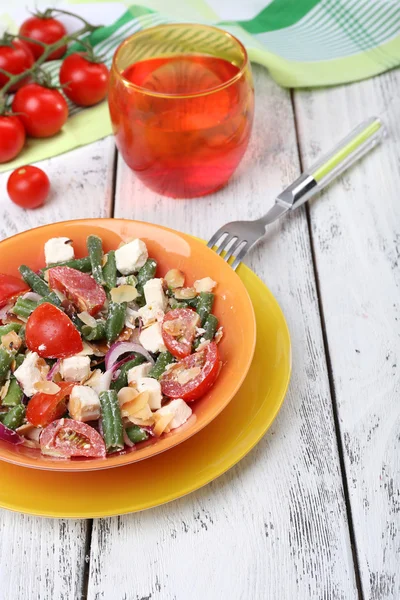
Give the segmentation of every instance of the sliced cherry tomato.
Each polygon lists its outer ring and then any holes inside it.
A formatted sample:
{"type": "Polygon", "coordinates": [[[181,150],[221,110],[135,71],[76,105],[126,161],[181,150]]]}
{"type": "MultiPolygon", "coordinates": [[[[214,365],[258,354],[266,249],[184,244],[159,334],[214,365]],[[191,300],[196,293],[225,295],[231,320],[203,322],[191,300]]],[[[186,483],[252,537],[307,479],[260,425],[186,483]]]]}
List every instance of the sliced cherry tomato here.
{"type": "Polygon", "coordinates": [[[53,395],[40,392],[34,395],[30,400],[27,407],[26,416],[27,420],[33,425],[36,426],[45,427],[56,419],[58,419],[66,413],[66,399],[70,394],[75,384],[74,382],[61,382],[57,384],[60,388],[60,391],[53,395]]]}
{"type": "MultiPolygon", "coordinates": [[[[18,75],[30,68],[33,64],[35,59],[30,49],[22,40],[14,39],[9,43],[2,46],[0,42],[0,68],[13,74],[18,75]]],[[[9,91],[13,92],[20,88],[27,83],[27,79],[25,78],[12,86],[9,91]]],[[[0,73],[0,88],[4,86],[10,78],[3,73],[0,73]]]]}
{"type": "Polygon", "coordinates": [[[25,143],[25,138],[26,136],[24,127],[21,121],[17,116],[4,114],[6,115],[0,115],[0,163],[8,162],[17,156],[22,149],[25,143]]]}
{"type": "Polygon", "coordinates": [[[38,355],[44,358],[65,358],[80,352],[83,348],[82,340],[79,333],[67,315],[54,305],[47,303],[43,303],[34,310],[28,319],[26,326],[26,343],[29,349],[38,353],[38,355]]]}
{"type": "Polygon", "coordinates": [[[13,112],[18,113],[28,135],[32,137],[43,138],[52,136],[59,132],[67,120],[68,116],[68,106],[66,101],[62,94],[55,89],[47,88],[36,83],[31,83],[18,90],[14,97],[12,104],[12,108],[13,112]]]}
{"type": "Polygon", "coordinates": [[[50,190],[50,182],[46,173],[37,167],[31,165],[27,165],[19,168],[12,172],[7,182],[7,191],[10,198],[15,204],[24,208],[36,208],[43,205],[49,194],[50,190]]]}
{"type": "Polygon", "coordinates": [[[180,398],[188,402],[196,400],[203,396],[212,386],[215,382],[218,376],[221,365],[217,346],[215,342],[210,342],[203,350],[194,353],[188,356],[165,371],[160,381],[163,394],[170,398],[180,398]]]}
{"type": "Polygon", "coordinates": [[[100,62],[94,62],[88,59],[84,53],[75,53],[68,56],[63,62],[59,74],[60,82],[67,97],[76,104],[82,106],[91,106],[98,103],[106,97],[108,88],[109,71],[106,65],[100,62]]]}
{"type": "Polygon", "coordinates": [[[0,308],[6,305],[8,301],[15,297],[28,291],[28,287],[23,280],[13,276],[0,273],[0,308]]]}
{"type": "MultiPolygon", "coordinates": [[[[18,32],[24,36],[48,44],[53,44],[59,40],[67,34],[65,27],[59,20],[41,15],[34,15],[23,22],[18,32]]],[[[44,53],[44,46],[31,42],[25,41],[25,44],[28,45],[36,60],[44,53]]],[[[63,57],[68,46],[64,45],[52,52],[46,60],[53,60],[63,57]]]]}
{"type": "Polygon", "coordinates": [[[90,275],[81,272],[69,267],[54,267],[48,270],[49,282],[51,290],[57,290],[65,294],[68,299],[81,311],[86,311],[91,315],[97,314],[104,304],[106,300],[106,295],[104,290],[90,275]]]}
{"type": "Polygon", "coordinates": [[[199,315],[193,310],[187,308],[185,309],[175,309],[170,311],[165,315],[162,326],[162,335],[164,343],[171,354],[177,358],[184,358],[191,354],[194,337],[195,339],[196,329],[199,325],[200,321],[199,315]]]}
{"type": "Polygon", "coordinates": [[[75,457],[102,458],[106,456],[106,450],[104,442],[100,434],[92,427],[85,423],[69,419],[62,419],[50,423],[42,433],[40,439],[41,448],[43,453],[61,456],[68,458],[75,457]]]}

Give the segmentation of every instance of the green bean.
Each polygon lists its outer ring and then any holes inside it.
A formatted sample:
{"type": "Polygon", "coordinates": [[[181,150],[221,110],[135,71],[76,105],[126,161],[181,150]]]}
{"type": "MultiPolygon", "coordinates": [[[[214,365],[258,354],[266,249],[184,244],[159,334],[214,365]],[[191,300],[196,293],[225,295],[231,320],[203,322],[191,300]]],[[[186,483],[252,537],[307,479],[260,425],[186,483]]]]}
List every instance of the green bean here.
{"type": "Polygon", "coordinates": [[[82,335],[86,340],[91,341],[102,339],[106,337],[106,329],[104,320],[97,320],[95,328],[87,325],[83,325],[82,330],[82,335]]]}
{"type": "Polygon", "coordinates": [[[103,436],[107,452],[113,452],[124,448],[123,435],[123,426],[120,408],[117,393],[115,390],[108,390],[100,393],[99,397],[101,409],[103,436]]]}
{"type": "Polygon", "coordinates": [[[205,331],[200,338],[197,338],[194,343],[194,347],[196,348],[201,344],[200,340],[210,340],[210,341],[214,338],[216,331],[218,327],[218,320],[213,314],[209,314],[203,326],[205,331]]]}
{"type": "Polygon", "coordinates": [[[211,313],[213,305],[214,299],[214,294],[207,292],[201,292],[198,297],[198,301],[196,310],[200,317],[201,328],[203,327],[209,314],[211,313]]]}
{"type": "Polygon", "coordinates": [[[10,368],[12,362],[14,358],[14,354],[10,353],[6,350],[4,348],[0,348],[0,382],[2,385],[5,381],[10,368]]]}
{"type": "Polygon", "coordinates": [[[110,302],[108,310],[107,318],[105,327],[106,333],[106,339],[109,344],[116,340],[123,328],[124,327],[126,310],[126,303],[121,303],[110,302]]]}
{"type": "Polygon", "coordinates": [[[147,440],[149,437],[149,433],[140,427],[136,425],[126,427],[125,431],[129,438],[134,444],[147,440]]]}
{"type": "Polygon", "coordinates": [[[189,306],[188,302],[186,301],[179,301],[174,298],[172,298],[169,303],[171,310],[177,309],[188,308],[189,306]]]}
{"type": "Polygon", "coordinates": [[[107,255],[107,261],[103,268],[102,272],[102,276],[104,281],[105,286],[110,290],[116,287],[117,283],[117,272],[115,255],[115,251],[111,250],[107,255]]]}
{"type": "Polygon", "coordinates": [[[83,323],[75,312],[73,312],[70,314],[70,318],[77,330],[81,333],[84,325],[84,323],[83,323]]]}
{"type": "Polygon", "coordinates": [[[23,354],[17,354],[14,358],[16,365],[16,369],[20,366],[21,366],[25,359],[25,355],[23,354]]]}
{"type": "Polygon", "coordinates": [[[89,256],[77,259],[73,259],[66,261],[54,263],[47,266],[41,270],[41,275],[44,275],[45,272],[51,268],[60,266],[64,266],[69,267],[82,272],[91,272],[92,268],[91,261],[89,256]]]}
{"type": "Polygon", "coordinates": [[[136,288],[139,294],[135,301],[139,306],[145,306],[144,289],[144,285],[155,276],[156,271],[157,267],[157,262],[153,259],[148,259],[144,265],[140,269],[137,274],[137,281],[136,288]]]}
{"type": "Polygon", "coordinates": [[[21,403],[23,395],[23,392],[15,378],[12,378],[6,395],[2,401],[2,405],[7,406],[15,406],[21,403]]]}
{"type": "Polygon", "coordinates": [[[8,324],[1,326],[0,327],[0,340],[2,336],[7,334],[13,331],[17,333],[19,333],[20,329],[21,329],[22,325],[18,323],[8,323],[8,324]]]}
{"type": "Polygon", "coordinates": [[[27,319],[34,310],[39,306],[38,302],[27,299],[23,299],[22,297],[19,297],[16,302],[12,310],[13,313],[20,317],[27,319]]]}
{"type": "Polygon", "coordinates": [[[19,404],[12,407],[6,415],[3,420],[3,424],[7,427],[14,430],[21,426],[23,422],[25,415],[25,408],[23,404],[19,404]]]}
{"type": "Polygon", "coordinates": [[[175,360],[173,356],[170,352],[166,351],[159,354],[155,364],[151,369],[148,376],[154,378],[158,380],[166,369],[167,365],[171,364],[175,360]]]}
{"type": "Polygon", "coordinates": [[[102,241],[100,237],[94,235],[90,235],[87,239],[87,246],[92,268],[92,274],[96,282],[101,285],[104,285],[104,281],[102,267],[102,260],[103,256],[102,241]]]}
{"type": "Polygon", "coordinates": [[[116,380],[111,383],[111,388],[117,392],[124,387],[128,387],[127,374],[130,369],[143,363],[146,359],[141,355],[137,355],[135,358],[127,362],[121,366],[120,372],[116,380]]]}
{"type": "Polygon", "coordinates": [[[38,275],[28,267],[26,265],[22,265],[19,267],[19,271],[25,282],[29,285],[32,290],[42,296],[46,296],[50,294],[50,290],[48,286],[44,280],[38,275]]]}
{"type": "Polygon", "coordinates": [[[132,274],[127,276],[126,277],[126,283],[127,285],[131,285],[135,287],[136,286],[138,281],[136,276],[132,274]]]}

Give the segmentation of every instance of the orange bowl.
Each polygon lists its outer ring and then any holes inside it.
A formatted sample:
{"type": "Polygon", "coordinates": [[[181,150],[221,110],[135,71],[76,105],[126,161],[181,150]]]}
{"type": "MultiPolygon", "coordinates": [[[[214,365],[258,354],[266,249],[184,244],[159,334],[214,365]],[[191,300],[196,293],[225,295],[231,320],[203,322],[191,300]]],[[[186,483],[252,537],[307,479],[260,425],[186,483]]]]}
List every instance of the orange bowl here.
{"type": "Polygon", "coordinates": [[[202,398],[191,404],[194,413],[183,426],[169,433],[142,443],[136,448],[102,459],[88,459],[62,460],[42,455],[39,450],[0,441],[0,460],[27,467],[60,471],[90,471],[125,465],[156,455],[186,440],[209,424],[227,405],[239,389],[250,367],[255,348],[256,334],[254,310],[247,291],[239,277],[224,260],[197,239],[170,229],[146,223],[119,219],[87,219],[51,224],[16,235],[0,242],[0,272],[18,276],[18,266],[25,264],[36,270],[44,266],[44,243],[51,237],[65,236],[73,240],[76,257],[87,256],[86,239],[90,233],[102,237],[105,252],[117,248],[120,243],[134,237],[139,237],[146,243],[150,256],[158,261],[157,276],[163,276],[170,268],[178,268],[186,274],[186,282],[189,286],[197,279],[208,276],[217,282],[215,305],[213,310],[224,330],[224,335],[219,345],[223,366],[214,387],[202,398]]]}

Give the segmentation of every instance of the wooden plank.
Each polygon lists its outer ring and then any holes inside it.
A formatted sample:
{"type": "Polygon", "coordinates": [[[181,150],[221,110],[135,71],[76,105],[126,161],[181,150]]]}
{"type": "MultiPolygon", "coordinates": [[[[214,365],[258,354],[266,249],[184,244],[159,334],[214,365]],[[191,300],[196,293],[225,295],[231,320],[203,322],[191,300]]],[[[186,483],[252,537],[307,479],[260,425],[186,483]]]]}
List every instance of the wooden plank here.
{"type": "MultiPolygon", "coordinates": [[[[0,600],[15,598],[26,600],[50,598],[64,600],[81,597],[84,582],[85,558],[88,530],[87,521],[54,520],[31,517],[0,510],[0,600]]],[[[112,180],[114,153],[114,142],[109,138],[75,151],[38,164],[49,176],[52,186],[51,198],[44,207],[34,210],[26,211],[12,204],[5,191],[8,173],[0,175],[0,237],[3,238],[32,227],[62,220],[111,215],[112,180]]],[[[23,479],[21,479],[21,492],[23,495],[23,479]]]]}
{"type": "MultiPolygon", "coordinates": [[[[175,600],[259,599],[263,598],[336,600],[356,597],[356,590],[321,331],[305,213],[301,210],[272,228],[267,238],[249,257],[248,263],[271,287],[285,311],[293,339],[293,374],[289,392],[280,415],[269,432],[250,455],[232,470],[205,488],[171,504],[136,515],[94,521],[88,594],[89,599],[127,598],[175,600]]],[[[208,238],[217,227],[234,218],[260,216],[270,206],[275,195],[299,173],[297,150],[290,96],[270,80],[263,69],[255,68],[258,105],[253,139],[245,161],[228,187],[209,197],[185,201],[162,198],[145,189],[120,160],[118,171],[115,215],[155,222],[208,238]]]]}
{"type": "Polygon", "coordinates": [[[364,598],[372,600],[400,598],[400,493],[399,339],[400,331],[399,301],[400,213],[399,193],[400,181],[400,127],[397,98],[400,92],[400,71],[391,71],[379,77],[359,83],[326,90],[296,92],[295,101],[304,164],[310,164],[318,154],[326,151],[363,119],[375,114],[382,116],[388,127],[389,137],[384,143],[327,189],[320,198],[311,204],[312,235],[324,313],[349,491],[364,598]]]}

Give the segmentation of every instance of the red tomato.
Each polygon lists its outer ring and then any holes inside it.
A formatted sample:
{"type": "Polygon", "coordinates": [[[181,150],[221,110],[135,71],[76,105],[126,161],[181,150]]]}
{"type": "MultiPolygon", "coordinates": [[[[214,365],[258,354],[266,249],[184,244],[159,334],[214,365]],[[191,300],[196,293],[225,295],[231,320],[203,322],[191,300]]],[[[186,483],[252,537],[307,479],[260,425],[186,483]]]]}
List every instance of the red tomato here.
{"type": "MultiPolygon", "coordinates": [[[[31,67],[34,62],[34,57],[28,46],[21,40],[16,39],[10,42],[10,45],[0,45],[0,68],[9,72],[15,75],[18,75],[31,67]]],[[[24,85],[27,81],[26,78],[10,87],[10,91],[15,91],[24,85]]],[[[0,89],[10,79],[4,74],[0,72],[0,89]]]]}
{"type": "Polygon", "coordinates": [[[35,394],[28,403],[26,414],[26,418],[32,425],[36,426],[45,427],[55,420],[59,418],[66,413],[66,397],[70,395],[75,383],[60,382],[57,385],[61,388],[60,391],[53,395],[40,392],[35,394]]]}
{"type": "Polygon", "coordinates": [[[6,115],[0,115],[0,164],[11,160],[19,154],[25,143],[25,130],[21,121],[17,116],[4,114],[6,115]]]}
{"type": "Polygon", "coordinates": [[[86,58],[84,53],[76,53],[68,56],[63,62],[59,73],[60,83],[64,86],[63,90],[67,97],[76,104],[82,106],[91,106],[98,103],[105,98],[107,94],[109,75],[109,71],[105,64],[91,61],[86,58]]]}
{"type": "Polygon", "coordinates": [[[79,333],[67,315],[54,305],[47,303],[43,303],[34,310],[28,319],[26,326],[26,343],[29,349],[36,352],[43,358],[65,358],[80,352],[83,348],[82,340],[79,333]]]}
{"type": "MultiPolygon", "coordinates": [[[[52,44],[56,42],[66,35],[67,32],[63,24],[58,20],[50,17],[38,16],[35,15],[23,22],[19,30],[19,34],[32,39],[48,44],[52,44]]],[[[36,60],[44,53],[44,47],[39,44],[25,41],[36,60]]],[[[51,53],[46,60],[54,60],[62,57],[66,53],[67,46],[63,45],[58,49],[51,53]]]]}
{"type": "Polygon", "coordinates": [[[37,167],[28,165],[19,168],[12,172],[7,182],[7,191],[11,200],[16,204],[24,208],[36,208],[42,206],[49,194],[50,188],[50,182],[48,177],[42,170],[37,167]]]}
{"type": "Polygon", "coordinates": [[[212,386],[215,382],[217,378],[222,364],[219,357],[217,346],[215,342],[210,342],[203,350],[193,353],[171,367],[162,376],[160,381],[163,394],[170,398],[181,398],[188,402],[196,400],[203,396],[212,386]],[[179,380],[184,381],[182,384],[179,380]]]}
{"type": "Polygon", "coordinates": [[[24,86],[16,93],[12,103],[12,108],[13,112],[18,113],[28,135],[33,137],[44,138],[52,136],[59,132],[65,123],[68,117],[68,106],[66,101],[60,92],[55,89],[50,89],[35,83],[24,86]]]}
{"type": "Polygon", "coordinates": [[[99,458],[104,458],[106,455],[106,450],[104,442],[100,434],[92,427],[85,423],[69,419],[61,419],[51,423],[42,433],[40,439],[41,448],[43,453],[62,456],[66,458],[76,457],[99,458]]]}
{"type": "Polygon", "coordinates": [[[164,318],[162,328],[162,335],[164,343],[171,354],[177,358],[184,358],[191,354],[193,341],[196,333],[196,329],[199,325],[200,321],[199,315],[193,310],[187,308],[185,309],[175,309],[168,312],[164,318]]]}
{"type": "Polygon", "coordinates": [[[6,305],[9,300],[15,297],[28,291],[28,287],[23,280],[13,276],[0,273],[0,308],[6,305]]]}
{"type": "Polygon", "coordinates": [[[86,311],[91,315],[97,314],[104,304],[106,300],[106,295],[102,286],[98,284],[90,275],[81,272],[69,267],[54,267],[48,270],[49,281],[50,289],[62,292],[81,312],[86,311]]]}

